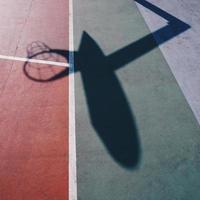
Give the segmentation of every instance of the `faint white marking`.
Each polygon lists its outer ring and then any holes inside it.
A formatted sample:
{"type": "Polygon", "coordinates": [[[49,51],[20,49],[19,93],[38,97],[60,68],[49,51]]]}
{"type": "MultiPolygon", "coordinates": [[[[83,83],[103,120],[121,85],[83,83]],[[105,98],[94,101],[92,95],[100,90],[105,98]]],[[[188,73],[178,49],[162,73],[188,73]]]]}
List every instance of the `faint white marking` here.
{"type": "Polygon", "coordinates": [[[58,62],[52,61],[42,60],[34,59],[19,57],[12,56],[0,55],[0,59],[7,60],[17,61],[26,62],[41,64],[44,64],[58,66],[65,67],[69,67],[69,64],[64,62],[58,62]]]}

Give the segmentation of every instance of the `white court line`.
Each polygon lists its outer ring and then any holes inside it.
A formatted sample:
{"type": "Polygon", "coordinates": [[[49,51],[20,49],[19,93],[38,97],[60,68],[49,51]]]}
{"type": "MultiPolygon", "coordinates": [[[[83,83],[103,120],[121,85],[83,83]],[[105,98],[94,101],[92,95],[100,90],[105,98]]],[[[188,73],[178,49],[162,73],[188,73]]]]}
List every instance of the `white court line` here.
{"type": "Polygon", "coordinates": [[[75,93],[74,74],[74,51],[73,22],[73,0],[69,0],[69,53],[69,65],[70,63],[69,72],[70,73],[69,80],[69,155],[69,183],[69,200],[77,200],[77,178],[76,159],[76,145],[75,126],[75,93]]]}
{"type": "Polygon", "coordinates": [[[19,61],[23,62],[27,62],[41,64],[45,64],[57,66],[64,67],[69,67],[69,64],[68,63],[60,62],[51,61],[43,60],[34,59],[19,57],[12,56],[0,55],[0,59],[5,60],[19,61]]]}

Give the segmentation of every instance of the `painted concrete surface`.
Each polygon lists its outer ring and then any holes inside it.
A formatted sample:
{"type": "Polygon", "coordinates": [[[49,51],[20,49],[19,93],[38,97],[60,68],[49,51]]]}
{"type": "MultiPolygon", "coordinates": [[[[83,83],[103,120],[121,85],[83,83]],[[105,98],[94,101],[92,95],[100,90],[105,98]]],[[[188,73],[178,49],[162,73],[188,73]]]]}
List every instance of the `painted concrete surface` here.
{"type": "MultiPolygon", "coordinates": [[[[63,70],[58,67],[33,63],[32,64],[14,61],[8,61],[0,60],[0,131],[0,199],[5,200],[18,200],[27,199],[32,200],[59,199],[68,200],[68,77],[53,82],[49,81],[42,82],[41,79],[46,80],[63,70]],[[27,75],[24,73],[26,68],[27,75]]],[[[16,55],[25,56],[39,57],[44,59],[55,58],[55,53],[47,51],[45,55],[41,51],[48,49],[42,42],[53,48],[64,49],[68,48],[68,29],[64,25],[68,19],[62,16],[68,16],[67,6],[66,1],[53,1],[9,0],[7,1],[0,1],[0,19],[1,23],[0,32],[0,37],[1,47],[0,54],[11,56],[16,55]],[[54,13],[53,8],[57,8],[56,13],[66,13],[54,16],[57,22],[51,20],[51,14],[54,13]],[[35,40],[40,41],[35,44],[35,40]],[[58,27],[59,22],[60,30],[58,27]]]]}
{"type": "Polygon", "coordinates": [[[12,0],[6,1],[0,1],[0,9],[1,17],[0,22],[1,26],[0,31],[0,37],[1,45],[0,54],[3,55],[26,57],[28,48],[33,42],[43,42],[48,46],[55,49],[68,49],[68,30],[69,24],[68,19],[69,15],[68,10],[68,1],[60,0],[46,0],[42,1],[38,0],[27,0],[29,1],[19,0],[14,1],[12,0]]]}
{"type": "Polygon", "coordinates": [[[146,37],[150,32],[134,1],[106,0],[99,1],[93,0],[74,0],[74,30],[76,55],[75,60],[75,66],[76,124],[78,199],[83,200],[143,200],[178,199],[185,200],[189,199],[196,200],[200,198],[199,147],[200,131],[199,126],[174,77],[159,48],[154,48],[155,42],[151,36],[146,37]]]}
{"type": "MultiPolygon", "coordinates": [[[[200,30],[199,22],[200,18],[200,12],[199,14],[200,5],[198,0],[193,0],[189,1],[185,0],[166,1],[162,0],[151,0],[150,2],[178,17],[191,26],[191,28],[187,31],[177,37],[173,38],[172,40],[167,43],[163,44],[160,48],[168,63],[182,90],[194,113],[198,121],[200,122],[200,106],[199,102],[200,96],[200,62],[199,58],[200,46],[199,34],[200,30]]],[[[144,7],[139,4],[137,4],[144,18],[149,27],[152,32],[165,24],[165,22],[157,17],[150,11],[144,7]]]]}

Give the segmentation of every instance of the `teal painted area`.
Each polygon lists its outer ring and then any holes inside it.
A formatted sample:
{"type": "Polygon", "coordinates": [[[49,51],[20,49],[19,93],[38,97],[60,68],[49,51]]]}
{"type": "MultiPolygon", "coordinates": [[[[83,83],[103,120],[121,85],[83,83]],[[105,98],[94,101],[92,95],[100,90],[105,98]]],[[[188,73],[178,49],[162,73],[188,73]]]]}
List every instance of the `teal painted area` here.
{"type": "Polygon", "coordinates": [[[159,49],[154,47],[155,43],[150,35],[146,42],[134,43],[149,35],[149,31],[142,17],[133,1],[107,0],[98,1],[94,0],[74,0],[74,27],[76,54],[76,67],[77,73],[75,74],[76,116],[77,159],[78,189],[78,199],[85,200],[128,200],[191,199],[199,199],[200,195],[199,189],[200,185],[199,159],[200,129],[179,87],[159,49]],[[125,48],[131,44],[132,55],[128,50],[128,59],[126,54],[115,54],[111,56],[113,52],[117,53],[119,49],[125,48]],[[134,56],[140,51],[140,56],[134,56]],[[116,55],[120,55],[119,59],[116,55]]]}

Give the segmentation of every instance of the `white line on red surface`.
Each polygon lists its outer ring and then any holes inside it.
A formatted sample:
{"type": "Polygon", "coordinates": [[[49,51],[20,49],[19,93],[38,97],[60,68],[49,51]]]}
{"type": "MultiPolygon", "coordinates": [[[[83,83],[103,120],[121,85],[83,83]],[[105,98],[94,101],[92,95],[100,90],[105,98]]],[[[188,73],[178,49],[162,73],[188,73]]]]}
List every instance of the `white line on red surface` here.
{"type": "Polygon", "coordinates": [[[45,64],[57,66],[64,67],[69,67],[69,64],[64,62],[58,62],[45,60],[31,59],[27,58],[19,57],[12,56],[0,55],[0,59],[5,60],[19,61],[23,62],[27,62],[41,64],[45,64]]]}

